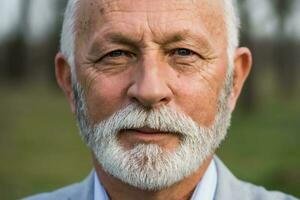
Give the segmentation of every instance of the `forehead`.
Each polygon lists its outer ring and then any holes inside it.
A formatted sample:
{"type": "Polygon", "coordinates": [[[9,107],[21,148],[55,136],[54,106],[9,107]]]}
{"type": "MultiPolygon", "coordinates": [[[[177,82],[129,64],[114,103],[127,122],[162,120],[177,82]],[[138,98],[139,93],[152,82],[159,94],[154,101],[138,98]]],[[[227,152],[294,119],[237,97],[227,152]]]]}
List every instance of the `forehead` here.
{"type": "Polygon", "coordinates": [[[159,11],[180,10],[189,8],[195,8],[195,6],[206,8],[210,7],[213,9],[218,7],[223,4],[223,0],[167,0],[169,1],[163,0],[150,0],[152,1],[146,0],[80,0],[80,7],[82,8],[95,9],[101,12],[102,14],[106,12],[117,11],[150,11],[154,12],[159,11]]]}
{"type": "Polygon", "coordinates": [[[140,31],[146,24],[150,29],[152,28],[160,31],[157,32],[171,31],[174,29],[182,29],[186,30],[193,29],[201,29],[211,36],[216,37],[221,35],[225,37],[226,34],[225,29],[224,5],[223,0],[150,0],[80,0],[77,14],[76,29],[78,36],[83,37],[89,37],[107,24],[111,26],[127,28],[134,32],[140,31]]]}

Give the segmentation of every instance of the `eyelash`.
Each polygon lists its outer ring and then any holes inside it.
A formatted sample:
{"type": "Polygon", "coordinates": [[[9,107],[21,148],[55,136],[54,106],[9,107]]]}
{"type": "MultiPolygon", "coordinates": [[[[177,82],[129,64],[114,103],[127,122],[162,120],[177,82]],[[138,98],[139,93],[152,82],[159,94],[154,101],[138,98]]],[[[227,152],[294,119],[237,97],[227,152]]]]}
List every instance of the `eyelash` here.
{"type": "Polygon", "coordinates": [[[119,50],[114,50],[109,52],[102,57],[101,59],[108,57],[115,58],[123,56],[123,55],[130,56],[134,55],[134,53],[124,50],[118,49],[119,50]],[[116,56],[112,55],[115,53],[120,53],[120,55],[114,55],[116,56]]]}
{"type": "MultiPolygon", "coordinates": [[[[119,49],[115,50],[114,50],[107,53],[98,60],[96,61],[99,62],[106,58],[117,59],[123,56],[126,56],[131,57],[136,56],[136,54],[126,50],[119,49]],[[115,53],[119,53],[119,55],[112,55],[115,53]]],[[[185,48],[176,48],[169,51],[169,55],[174,56],[183,57],[181,58],[197,55],[202,58],[202,56],[201,56],[192,50],[185,48]],[[186,55],[180,55],[180,52],[183,53],[184,53],[185,51],[186,55]]]]}
{"type": "Polygon", "coordinates": [[[190,56],[195,54],[195,52],[189,49],[185,48],[178,48],[171,51],[172,56],[173,54],[174,56],[177,52],[178,56],[186,57],[184,56],[190,56]],[[184,53],[184,50],[186,54],[187,53],[186,55],[180,55],[179,52],[184,53]]]}

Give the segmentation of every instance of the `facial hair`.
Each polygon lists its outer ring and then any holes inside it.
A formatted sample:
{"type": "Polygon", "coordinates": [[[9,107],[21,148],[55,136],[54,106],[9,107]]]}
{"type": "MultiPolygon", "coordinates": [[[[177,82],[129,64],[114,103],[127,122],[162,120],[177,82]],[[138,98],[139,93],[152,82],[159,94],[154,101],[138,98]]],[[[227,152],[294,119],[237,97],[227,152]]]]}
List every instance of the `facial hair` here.
{"type": "Polygon", "coordinates": [[[170,186],[176,183],[195,172],[209,156],[213,155],[216,149],[225,137],[230,124],[231,113],[228,104],[228,99],[232,85],[231,76],[225,81],[225,85],[221,92],[219,97],[217,113],[213,125],[209,128],[201,126],[191,119],[188,115],[174,110],[167,106],[153,109],[146,109],[137,103],[133,103],[111,115],[110,117],[96,124],[92,124],[89,118],[85,98],[84,92],[80,85],[74,82],[73,87],[77,113],[78,124],[81,136],[85,142],[92,150],[98,162],[107,173],[130,185],[143,190],[156,191],[170,186]],[[132,149],[126,149],[118,142],[118,136],[121,130],[142,128],[144,127],[152,128],[161,132],[166,132],[175,134],[180,137],[180,142],[174,150],[165,150],[157,144],[152,143],[148,144],[143,143],[135,145],[132,149]]]}

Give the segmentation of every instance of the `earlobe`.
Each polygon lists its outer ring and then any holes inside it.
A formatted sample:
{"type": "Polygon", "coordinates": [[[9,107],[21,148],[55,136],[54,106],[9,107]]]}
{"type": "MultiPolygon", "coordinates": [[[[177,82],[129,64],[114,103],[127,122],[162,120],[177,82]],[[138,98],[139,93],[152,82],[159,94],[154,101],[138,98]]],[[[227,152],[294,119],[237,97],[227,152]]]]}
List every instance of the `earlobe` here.
{"type": "Polygon", "coordinates": [[[56,56],[55,59],[55,71],[56,79],[59,85],[64,92],[68,100],[70,106],[73,113],[75,113],[74,95],[73,94],[72,82],[71,77],[72,77],[71,72],[71,67],[67,61],[67,60],[63,54],[59,52],[56,56]]]}
{"type": "Polygon", "coordinates": [[[243,86],[250,72],[252,64],[252,56],[250,50],[247,48],[241,47],[243,48],[238,48],[235,53],[234,65],[233,76],[233,86],[231,95],[230,100],[230,106],[232,112],[235,108],[237,100],[241,92],[243,86]]]}

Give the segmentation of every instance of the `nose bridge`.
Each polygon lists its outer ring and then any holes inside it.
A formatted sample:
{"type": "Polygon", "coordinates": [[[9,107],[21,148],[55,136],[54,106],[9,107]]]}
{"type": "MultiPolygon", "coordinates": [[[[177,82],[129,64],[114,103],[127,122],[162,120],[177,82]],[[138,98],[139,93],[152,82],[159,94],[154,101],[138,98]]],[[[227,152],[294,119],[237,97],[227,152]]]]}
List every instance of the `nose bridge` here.
{"type": "Polygon", "coordinates": [[[143,86],[148,86],[151,84],[146,84],[152,82],[154,85],[157,84],[157,86],[160,86],[163,76],[159,76],[159,75],[163,75],[163,65],[159,60],[158,56],[157,56],[153,53],[151,54],[145,55],[142,60],[140,67],[140,75],[138,78],[138,79],[141,83],[145,83],[145,85],[143,84],[140,85],[143,86]]]}
{"type": "Polygon", "coordinates": [[[167,104],[171,100],[172,92],[168,85],[165,67],[163,61],[160,61],[159,57],[153,50],[150,54],[144,55],[139,66],[134,75],[134,81],[133,85],[129,88],[128,92],[130,97],[144,106],[149,107],[154,107],[163,104],[167,104]]]}

